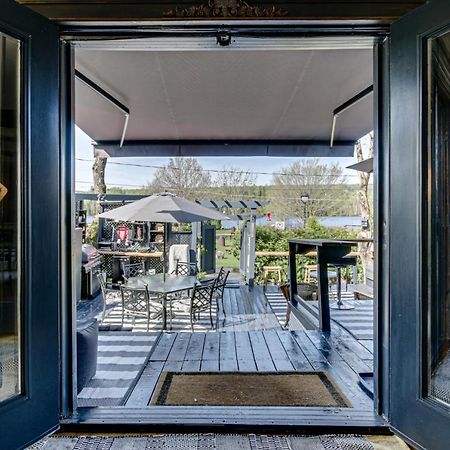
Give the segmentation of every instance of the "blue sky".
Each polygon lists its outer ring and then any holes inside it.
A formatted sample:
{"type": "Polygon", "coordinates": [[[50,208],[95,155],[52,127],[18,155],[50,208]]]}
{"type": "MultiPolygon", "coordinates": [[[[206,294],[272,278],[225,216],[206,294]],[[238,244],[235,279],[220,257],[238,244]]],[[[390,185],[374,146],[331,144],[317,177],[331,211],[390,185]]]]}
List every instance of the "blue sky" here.
{"type": "MultiPolygon", "coordinates": [[[[300,158],[253,157],[207,157],[198,159],[204,169],[220,169],[224,166],[232,166],[255,172],[276,172],[300,158]]],[[[92,139],[76,126],[75,141],[76,165],[76,191],[87,191],[93,184],[91,167],[93,160],[92,139]]],[[[132,167],[107,164],[105,179],[107,186],[138,187],[145,185],[152,180],[155,169],[144,167],[132,167]]],[[[115,158],[114,161],[121,162],[161,166],[167,164],[168,158],[154,157],[156,158],[115,158]]],[[[324,162],[330,163],[337,162],[344,167],[356,162],[354,158],[320,158],[324,162]]],[[[344,170],[348,182],[356,183],[358,180],[356,171],[350,170],[344,170]]],[[[258,175],[257,184],[270,184],[272,177],[268,175],[258,175]]]]}

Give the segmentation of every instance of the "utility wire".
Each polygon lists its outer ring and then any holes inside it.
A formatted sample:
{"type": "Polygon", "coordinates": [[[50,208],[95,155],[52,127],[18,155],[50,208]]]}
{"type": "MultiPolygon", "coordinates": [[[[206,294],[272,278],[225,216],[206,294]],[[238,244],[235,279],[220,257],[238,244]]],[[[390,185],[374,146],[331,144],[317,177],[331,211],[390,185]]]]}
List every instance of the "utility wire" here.
{"type": "MultiPolygon", "coordinates": [[[[251,199],[268,200],[279,200],[279,197],[269,196],[267,195],[263,196],[247,194],[234,194],[226,192],[214,190],[201,189],[197,189],[187,188],[186,190],[192,193],[199,193],[213,195],[223,195],[230,198],[242,199],[243,198],[251,199]]],[[[317,198],[310,198],[310,201],[322,202],[339,203],[344,202],[349,200],[347,199],[339,199],[317,198]]],[[[140,185],[124,184],[116,184],[115,187],[125,187],[144,188],[140,185]]],[[[299,197],[283,197],[283,199],[288,200],[299,200],[299,197]]],[[[91,185],[94,183],[87,181],[77,181],[77,183],[83,184],[87,184],[91,185]]],[[[160,189],[166,190],[170,191],[174,187],[160,187],[160,189]]]]}
{"type": "MultiPolygon", "coordinates": [[[[318,177],[331,177],[340,177],[338,176],[329,175],[311,174],[294,173],[272,172],[248,171],[246,172],[257,175],[266,175],[289,176],[318,177]]],[[[166,167],[168,166],[150,165],[134,163],[128,163],[113,161],[109,161],[108,164],[137,167],[145,168],[162,169],[168,168],[166,167]]],[[[224,173],[236,173],[232,170],[216,169],[192,168],[188,170],[201,172],[224,173]]],[[[74,158],[78,161],[83,162],[88,162],[93,163],[95,160],[80,158],[74,158]]],[[[171,167],[170,170],[184,170],[186,169],[175,167],[171,167]]],[[[359,174],[351,175],[345,175],[345,177],[359,177],[359,174]]]]}
{"type": "MultiPolygon", "coordinates": [[[[296,188],[312,192],[317,191],[330,193],[334,192],[345,193],[357,193],[357,184],[353,185],[341,185],[331,186],[323,185],[319,186],[305,185],[285,185],[281,186],[265,185],[249,185],[241,186],[242,189],[251,189],[264,191],[272,193],[274,191],[284,192],[296,188]]],[[[110,185],[113,187],[115,186],[120,187],[132,187],[145,189],[146,188],[152,188],[152,185],[125,184],[115,183],[110,185]]],[[[226,189],[228,186],[222,186],[211,186],[208,192],[217,192],[226,189]]],[[[175,186],[166,187],[160,186],[156,187],[160,189],[179,189],[175,186]]],[[[93,185],[93,181],[80,181],[76,180],[76,182],[80,183],[93,185]]],[[[184,190],[191,190],[195,188],[185,187],[184,190]]],[[[262,194],[262,192],[256,193],[253,196],[262,194]]]]}

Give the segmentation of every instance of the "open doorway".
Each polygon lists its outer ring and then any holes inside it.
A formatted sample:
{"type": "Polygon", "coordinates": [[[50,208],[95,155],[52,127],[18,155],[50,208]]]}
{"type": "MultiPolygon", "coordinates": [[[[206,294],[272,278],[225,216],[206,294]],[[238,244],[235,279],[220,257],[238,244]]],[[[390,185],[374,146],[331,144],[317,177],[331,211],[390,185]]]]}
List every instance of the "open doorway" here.
{"type": "MultiPolygon", "coordinates": [[[[79,408],[111,407],[144,408],[219,406],[259,407],[275,406],[317,408],[326,416],[332,409],[343,418],[353,414],[376,425],[373,402],[373,310],[373,247],[355,243],[359,235],[371,239],[371,184],[368,176],[345,171],[345,167],[365,158],[373,143],[373,134],[360,142],[355,142],[373,130],[373,39],[364,38],[242,39],[230,37],[230,45],[223,48],[215,39],[178,41],[171,39],[76,43],[75,50],[75,101],[77,126],[94,140],[96,192],[77,192],[80,239],[91,242],[81,257],[78,345],[79,408]],[[155,221],[98,221],[97,234],[93,225],[86,227],[89,217],[118,207],[141,196],[176,189],[175,193],[215,208],[231,218],[232,224],[219,223],[225,230],[212,239],[213,264],[202,257],[209,225],[174,228],[168,234],[170,244],[188,247],[184,263],[192,264],[214,280],[222,266],[231,273],[218,300],[211,301],[211,308],[192,318],[192,287],[171,297],[170,324],[164,324],[157,306],[147,317],[129,313],[122,307],[128,267],[137,265],[146,278],[166,271],[162,240],[166,237],[162,223],[155,221]],[[352,309],[339,306],[331,312],[332,325],[330,333],[320,331],[321,311],[314,252],[298,258],[297,278],[300,301],[288,320],[288,304],[281,288],[288,281],[288,239],[323,238],[355,240],[348,263],[327,270],[331,297],[352,309]],[[108,181],[110,191],[103,185],[105,168],[125,169],[129,176],[138,178],[137,170],[153,170],[150,183],[108,181]],[[237,175],[228,186],[213,185],[212,174],[237,175]],[[243,183],[243,174],[269,176],[269,182],[243,183]],[[267,403],[264,392],[281,388],[289,393],[267,403]],[[187,185],[209,173],[211,184],[187,185]],[[222,164],[203,168],[208,159],[223,159],[222,164]],[[195,163],[200,165],[183,172],[181,166],[195,163]],[[353,224],[349,204],[359,219],[353,224]],[[183,186],[178,184],[182,173],[188,175],[183,186]],[[167,175],[164,182],[154,183],[162,173],[167,175]],[[363,195],[363,208],[358,207],[358,195],[363,195]],[[239,397],[232,388],[242,383],[239,397]],[[97,271],[104,278],[103,294],[97,271]],[[309,395],[291,399],[299,391],[309,395]],[[181,393],[192,392],[189,399],[181,393]]],[[[80,164],[76,182],[91,184],[81,174],[94,160],[76,154],[80,164]]]]}

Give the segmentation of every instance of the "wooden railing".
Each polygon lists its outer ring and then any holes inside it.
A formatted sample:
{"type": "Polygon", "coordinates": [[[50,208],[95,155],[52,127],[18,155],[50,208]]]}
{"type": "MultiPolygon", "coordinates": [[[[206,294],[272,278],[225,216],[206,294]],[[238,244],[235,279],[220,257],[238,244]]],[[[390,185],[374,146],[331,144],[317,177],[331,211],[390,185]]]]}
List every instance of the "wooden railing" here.
{"type": "MultiPolygon", "coordinates": [[[[289,256],[289,252],[287,251],[256,251],[255,254],[256,257],[285,257],[289,256]]],[[[306,253],[302,256],[309,256],[313,257],[318,255],[315,251],[311,251],[306,253]]],[[[351,252],[347,255],[351,257],[354,256],[358,256],[361,254],[358,252],[351,252]]]]}

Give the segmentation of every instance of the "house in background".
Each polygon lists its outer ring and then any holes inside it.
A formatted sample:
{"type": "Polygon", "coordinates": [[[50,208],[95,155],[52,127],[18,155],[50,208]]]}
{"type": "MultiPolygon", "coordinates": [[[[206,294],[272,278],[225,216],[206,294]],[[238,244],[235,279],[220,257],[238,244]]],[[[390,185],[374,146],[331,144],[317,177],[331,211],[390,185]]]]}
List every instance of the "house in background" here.
{"type": "MultiPolygon", "coordinates": [[[[374,169],[376,178],[375,253],[375,290],[377,298],[375,364],[375,410],[391,429],[419,448],[444,449],[450,440],[450,270],[449,183],[450,69],[450,3],[446,0],[415,1],[304,1],[280,2],[263,0],[256,5],[238,0],[199,2],[101,1],[3,0],[0,12],[0,253],[1,257],[0,312],[0,333],[9,336],[1,345],[7,353],[16,350],[17,378],[3,381],[0,367],[0,419],[2,426],[0,448],[20,449],[69,421],[76,424],[73,382],[75,323],[72,280],[73,196],[74,66],[73,50],[77,44],[122,39],[157,39],[163,47],[166,38],[180,45],[207,38],[226,53],[245,39],[258,38],[258,44],[264,51],[264,37],[298,41],[309,37],[374,39],[374,123],[376,142],[374,169]]],[[[209,156],[230,146],[230,139],[209,143],[209,156]]],[[[312,148],[310,140],[296,141],[298,154],[312,148]]],[[[211,425],[218,417],[198,419],[197,427],[211,425]]],[[[308,423],[292,420],[293,429],[308,430],[308,423]]],[[[321,418],[322,431],[332,429],[333,421],[321,418]]],[[[276,152],[276,140],[257,143],[276,152]]],[[[242,156],[255,154],[253,145],[244,145],[242,156]]],[[[189,156],[189,142],[174,144],[189,156]]],[[[130,427],[125,418],[113,417],[116,429],[122,423],[130,427]]],[[[325,148],[330,143],[321,141],[314,144],[325,148]]],[[[167,424],[174,424],[177,418],[168,416],[167,424]]],[[[262,413],[260,427],[269,418],[262,413]]],[[[324,94],[317,88],[317,98],[324,94]]]]}

